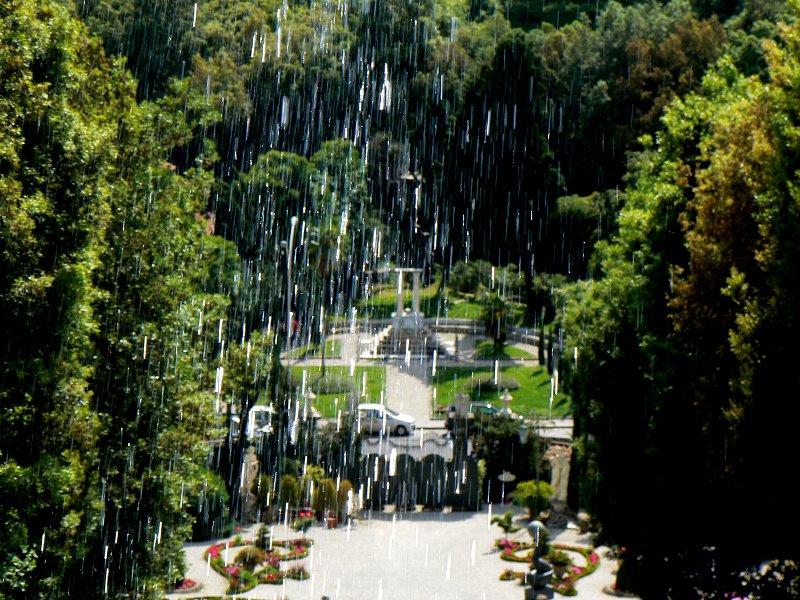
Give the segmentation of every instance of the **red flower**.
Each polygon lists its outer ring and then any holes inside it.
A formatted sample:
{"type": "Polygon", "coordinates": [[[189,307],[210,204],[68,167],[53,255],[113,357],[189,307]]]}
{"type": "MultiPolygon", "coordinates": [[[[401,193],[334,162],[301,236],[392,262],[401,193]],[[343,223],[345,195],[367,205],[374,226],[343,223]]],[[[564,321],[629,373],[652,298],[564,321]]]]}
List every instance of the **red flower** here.
{"type": "Polygon", "coordinates": [[[178,590],[187,590],[192,588],[197,585],[196,581],[192,580],[193,579],[184,578],[180,584],[173,589],[178,590]]]}

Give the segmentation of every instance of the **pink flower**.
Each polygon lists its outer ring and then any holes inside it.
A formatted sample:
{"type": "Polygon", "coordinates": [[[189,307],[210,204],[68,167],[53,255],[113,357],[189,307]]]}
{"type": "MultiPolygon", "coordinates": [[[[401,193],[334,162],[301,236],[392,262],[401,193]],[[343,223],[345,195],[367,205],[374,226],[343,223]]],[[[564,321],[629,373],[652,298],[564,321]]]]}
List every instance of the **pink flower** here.
{"type": "Polygon", "coordinates": [[[597,554],[593,552],[589,555],[589,560],[591,564],[597,564],[599,560],[599,558],[597,554]]]}

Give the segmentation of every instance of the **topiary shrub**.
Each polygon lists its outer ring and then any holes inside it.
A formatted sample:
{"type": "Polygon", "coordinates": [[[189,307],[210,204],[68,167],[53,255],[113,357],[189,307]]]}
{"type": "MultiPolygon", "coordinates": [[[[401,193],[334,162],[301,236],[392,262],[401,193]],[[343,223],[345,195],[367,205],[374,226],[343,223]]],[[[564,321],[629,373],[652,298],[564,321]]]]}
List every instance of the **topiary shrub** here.
{"type": "Polygon", "coordinates": [[[255,537],[254,543],[255,547],[261,550],[265,551],[269,549],[271,544],[271,533],[269,528],[265,525],[261,525],[258,530],[255,537]]]}
{"type": "Polygon", "coordinates": [[[554,490],[549,483],[541,481],[523,481],[518,484],[516,488],[510,495],[513,503],[518,506],[523,506],[528,508],[530,519],[536,519],[540,511],[544,509],[548,504],[550,497],[554,494],[554,490]]]}
{"type": "Polygon", "coordinates": [[[331,478],[326,478],[319,481],[314,490],[313,507],[316,514],[319,518],[326,512],[330,510],[336,511],[337,507],[337,494],[335,482],[331,478]]]}
{"type": "Polygon", "coordinates": [[[255,567],[265,562],[266,560],[266,553],[261,549],[253,547],[246,547],[237,554],[235,558],[235,563],[242,565],[243,568],[249,571],[253,571],[255,567]]]}
{"type": "Polygon", "coordinates": [[[278,496],[281,506],[282,506],[288,503],[290,507],[298,505],[300,498],[300,486],[296,477],[287,474],[282,477],[278,496]]]}

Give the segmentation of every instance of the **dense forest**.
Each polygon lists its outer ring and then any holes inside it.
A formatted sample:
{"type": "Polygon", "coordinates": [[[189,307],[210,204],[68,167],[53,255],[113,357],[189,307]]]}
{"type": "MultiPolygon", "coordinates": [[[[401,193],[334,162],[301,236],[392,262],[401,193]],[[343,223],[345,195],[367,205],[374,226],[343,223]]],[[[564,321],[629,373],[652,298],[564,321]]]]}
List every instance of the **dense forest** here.
{"type": "MultiPolygon", "coordinates": [[[[450,270],[475,259],[516,268],[523,282],[527,324],[545,317],[558,332],[561,377],[570,391],[575,425],[570,505],[591,512],[603,541],[627,548],[618,583],[646,598],[717,598],[734,591],[756,598],[796,597],[798,590],[792,460],[798,416],[800,276],[800,2],[771,0],[636,2],[317,0],[0,0],[0,523],[0,598],[156,597],[183,572],[182,543],[228,517],[244,449],[231,435],[214,461],[207,441],[228,434],[219,404],[245,411],[259,400],[285,401],[287,384],[279,358],[285,334],[287,289],[294,289],[300,334],[310,338],[369,294],[380,271],[394,265],[450,270]]],[[[288,430],[278,428],[275,455],[290,443],[288,430]]]]}

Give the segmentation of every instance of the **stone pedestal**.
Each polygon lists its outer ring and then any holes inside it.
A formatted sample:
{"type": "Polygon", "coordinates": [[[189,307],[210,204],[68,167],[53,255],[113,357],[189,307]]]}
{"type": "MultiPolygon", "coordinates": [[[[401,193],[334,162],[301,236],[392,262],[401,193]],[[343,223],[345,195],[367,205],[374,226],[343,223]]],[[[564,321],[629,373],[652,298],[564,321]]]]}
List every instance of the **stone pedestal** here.
{"type": "Polygon", "coordinates": [[[531,569],[525,576],[525,600],[533,600],[550,599],[554,598],[554,591],[551,585],[550,586],[553,576],[553,569],[551,565],[542,559],[537,559],[535,569],[531,569]]]}
{"type": "Polygon", "coordinates": [[[567,505],[566,501],[560,499],[554,496],[549,500],[550,506],[549,515],[547,519],[547,526],[551,528],[560,529],[565,529],[567,526],[570,520],[576,520],[574,515],[567,505]]]}
{"type": "Polygon", "coordinates": [[[397,289],[396,294],[396,308],[393,314],[395,328],[406,330],[418,330],[422,328],[424,315],[422,314],[420,306],[420,281],[421,269],[407,268],[396,268],[395,271],[398,275],[397,289]],[[410,312],[405,308],[404,295],[403,277],[405,273],[412,273],[412,306],[410,312]]]}

